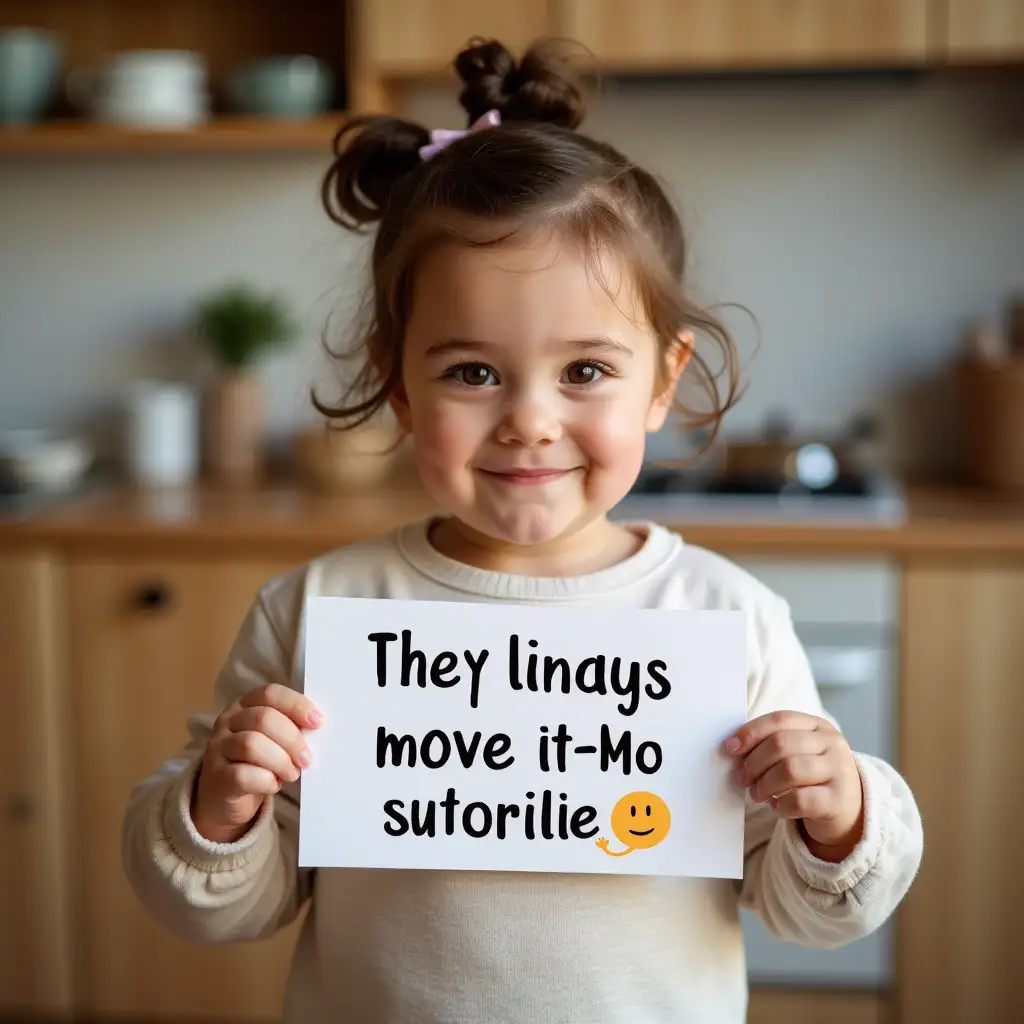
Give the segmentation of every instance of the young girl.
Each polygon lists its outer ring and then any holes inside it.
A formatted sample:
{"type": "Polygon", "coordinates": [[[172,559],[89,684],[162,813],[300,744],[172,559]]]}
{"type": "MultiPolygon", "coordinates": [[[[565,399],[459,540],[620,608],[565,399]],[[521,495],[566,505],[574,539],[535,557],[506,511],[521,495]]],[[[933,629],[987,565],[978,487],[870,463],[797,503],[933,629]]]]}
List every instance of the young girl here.
{"type": "MultiPolygon", "coordinates": [[[[538,45],[519,62],[494,42],[470,47],[456,58],[470,130],[440,134],[390,117],[358,119],[343,129],[324,191],[332,217],[353,228],[380,221],[372,257],[374,317],[364,345],[363,398],[331,413],[352,424],[388,404],[412,439],[421,482],[448,514],[336,551],[267,584],[256,599],[215,687],[216,716],[193,721],[189,746],[136,789],[125,816],[124,855],[127,874],[144,905],[178,935],[208,944],[268,937],[310,904],[291,970],[284,1019],[299,1024],[340,1021],[439,1024],[680,1021],[737,1024],[745,1019],[747,992],[739,907],[752,908],[775,936],[811,946],[835,946],[867,934],[890,916],[911,884],[922,852],[922,829],[912,794],[889,764],[852,751],[824,711],[784,601],[735,565],[653,523],[618,525],[606,514],[630,489],[642,464],[646,436],[664,424],[682,377],[717,398],[717,383],[694,347],[699,336],[719,346],[730,372],[736,363],[726,331],[681,292],[685,248],[679,221],[655,179],[609,146],[579,134],[581,93],[561,62],[538,45]],[[297,869],[299,774],[311,761],[302,735],[322,720],[303,694],[302,637],[304,600],[313,595],[534,604],[743,610],[749,615],[749,720],[725,745],[747,798],[743,881],[522,873],[297,869]]],[[[731,378],[713,420],[736,398],[731,378]]]]}

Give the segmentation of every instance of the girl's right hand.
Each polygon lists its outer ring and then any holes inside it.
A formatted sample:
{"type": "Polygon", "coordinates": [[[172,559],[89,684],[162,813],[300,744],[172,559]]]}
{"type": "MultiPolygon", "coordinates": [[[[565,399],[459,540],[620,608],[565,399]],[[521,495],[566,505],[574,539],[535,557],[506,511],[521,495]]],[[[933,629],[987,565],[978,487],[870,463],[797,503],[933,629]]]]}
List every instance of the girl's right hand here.
{"type": "Polygon", "coordinates": [[[277,793],[285,782],[297,781],[302,769],[311,764],[311,756],[302,734],[301,729],[319,727],[323,717],[302,693],[280,684],[270,684],[252,691],[223,711],[215,721],[203,758],[192,806],[192,820],[200,835],[213,842],[233,843],[244,835],[257,815],[266,796],[277,793]]]}

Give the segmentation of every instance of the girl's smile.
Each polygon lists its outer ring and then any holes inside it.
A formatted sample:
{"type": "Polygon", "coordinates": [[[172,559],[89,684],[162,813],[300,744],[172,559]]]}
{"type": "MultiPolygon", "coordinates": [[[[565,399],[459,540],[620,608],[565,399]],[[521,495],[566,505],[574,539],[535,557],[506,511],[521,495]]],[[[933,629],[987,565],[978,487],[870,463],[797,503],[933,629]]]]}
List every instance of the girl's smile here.
{"type": "Polygon", "coordinates": [[[563,479],[577,469],[537,468],[513,468],[505,470],[483,469],[477,469],[493,482],[517,486],[536,486],[550,483],[563,479]]]}

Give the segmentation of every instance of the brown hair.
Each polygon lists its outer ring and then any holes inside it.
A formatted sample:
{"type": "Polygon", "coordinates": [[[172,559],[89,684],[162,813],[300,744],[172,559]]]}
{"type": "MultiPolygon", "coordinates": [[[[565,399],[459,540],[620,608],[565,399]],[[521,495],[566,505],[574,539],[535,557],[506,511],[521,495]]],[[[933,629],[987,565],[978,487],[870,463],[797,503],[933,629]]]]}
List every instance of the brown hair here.
{"type": "Polygon", "coordinates": [[[682,287],[687,252],[680,220],[657,180],[609,145],[575,132],[585,114],[582,87],[552,43],[536,42],[518,62],[498,41],[475,41],[455,57],[455,68],[464,85],[459,99],[471,123],[490,110],[500,111],[501,125],[457,140],[425,162],[418,150],[430,142],[430,133],[420,125],[392,117],[366,116],[351,119],[335,135],[334,160],[322,184],[322,200],[330,219],[355,232],[380,221],[372,255],[373,300],[370,321],[357,349],[363,364],[352,386],[353,403],[330,408],[313,399],[320,412],[353,427],[375,415],[401,383],[404,333],[410,316],[414,271],[427,249],[447,239],[471,246],[498,244],[540,226],[551,227],[585,253],[596,272],[599,252],[609,250],[626,260],[649,324],[664,354],[679,343],[679,333],[688,330],[716,345],[722,357],[723,393],[708,361],[694,350],[684,378],[697,380],[711,407],[699,412],[677,397],[676,409],[690,427],[710,427],[709,445],[724,415],[739,400],[738,351],[722,322],[687,298],[682,287]]]}

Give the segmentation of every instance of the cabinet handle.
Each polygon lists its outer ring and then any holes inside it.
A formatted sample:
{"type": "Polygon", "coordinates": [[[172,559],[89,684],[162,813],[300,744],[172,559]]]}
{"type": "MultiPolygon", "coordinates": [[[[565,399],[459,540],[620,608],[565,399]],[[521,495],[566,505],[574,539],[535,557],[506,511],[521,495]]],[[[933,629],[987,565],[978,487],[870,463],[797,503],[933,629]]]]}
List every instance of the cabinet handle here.
{"type": "Polygon", "coordinates": [[[8,807],[8,813],[11,818],[18,822],[28,822],[34,819],[37,811],[37,807],[35,802],[29,795],[18,795],[11,798],[8,807]]]}
{"type": "Polygon", "coordinates": [[[139,588],[135,600],[137,607],[149,611],[161,610],[169,606],[171,602],[171,591],[164,583],[155,582],[146,584],[139,588]]]}

